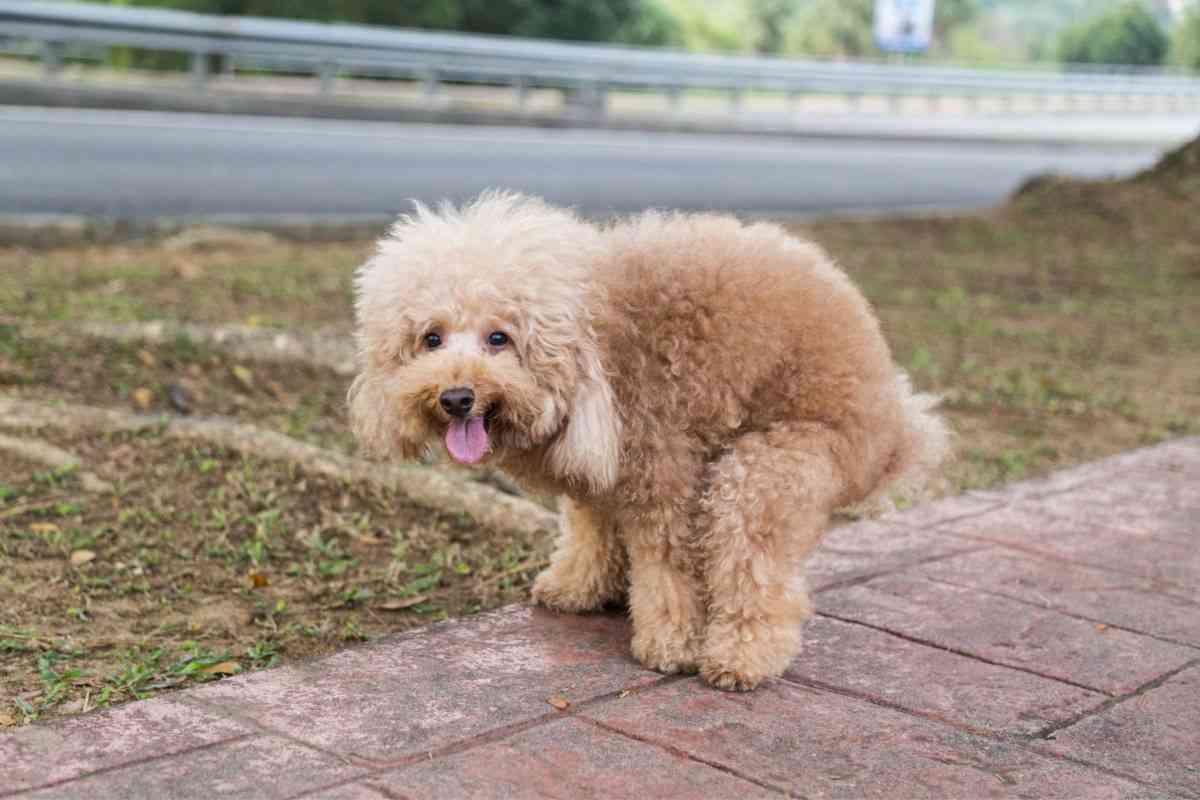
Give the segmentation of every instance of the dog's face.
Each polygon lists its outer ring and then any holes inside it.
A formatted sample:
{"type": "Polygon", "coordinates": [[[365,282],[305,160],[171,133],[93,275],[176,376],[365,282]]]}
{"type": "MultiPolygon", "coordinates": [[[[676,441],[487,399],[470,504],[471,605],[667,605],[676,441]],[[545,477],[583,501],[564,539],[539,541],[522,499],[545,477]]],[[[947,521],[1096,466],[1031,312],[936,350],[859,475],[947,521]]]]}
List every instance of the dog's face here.
{"type": "Polygon", "coordinates": [[[559,478],[603,490],[615,481],[618,424],[592,329],[589,266],[598,249],[596,231],[569,214],[536,201],[509,195],[487,195],[464,209],[424,210],[402,220],[358,274],[356,307],[361,370],[349,393],[351,423],[363,443],[374,452],[412,458],[441,446],[458,463],[477,464],[503,458],[507,452],[546,448],[545,468],[559,478]]]}

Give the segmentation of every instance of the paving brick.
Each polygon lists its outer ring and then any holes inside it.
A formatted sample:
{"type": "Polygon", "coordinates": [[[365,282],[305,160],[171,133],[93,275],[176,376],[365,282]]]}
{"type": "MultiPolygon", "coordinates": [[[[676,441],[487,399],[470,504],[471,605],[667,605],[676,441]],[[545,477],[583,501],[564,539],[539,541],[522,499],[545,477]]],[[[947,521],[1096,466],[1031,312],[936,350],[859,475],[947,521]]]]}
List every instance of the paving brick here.
{"type": "Polygon", "coordinates": [[[815,590],[820,590],[832,584],[862,576],[890,571],[928,559],[966,550],[978,546],[925,530],[918,530],[898,524],[867,521],[835,528],[828,533],[808,562],[808,584],[815,590]]]}
{"type": "Polygon", "coordinates": [[[386,794],[381,790],[370,785],[363,780],[303,795],[304,800],[396,800],[396,794],[386,794]]]}
{"type": "Polygon", "coordinates": [[[270,800],[289,797],[319,786],[353,779],[356,773],[366,772],[338,759],[282,739],[271,737],[252,737],[144,763],[139,763],[92,775],[77,781],[40,790],[20,797],[31,800],[166,800],[203,797],[244,798],[248,800],[270,800]]]}
{"type": "Polygon", "coordinates": [[[1155,688],[1117,704],[1098,715],[1086,718],[1075,725],[1060,731],[1044,746],[1049,752],[1103,765],[1162,788],[1189,797],[1200,797],[1200,666],[1194,666],[1174,676],[1155,688]]]}
{"type": "Polygon", "coordinates": [[[1185,543],[1194,543],[1200,536],[1200,478],[1186,478],[1160,471],[1155,473],[1136,472],[1111,481],[1092,485],[1062,495],[1044,499],[1038,505],[1041,510],[1052,516],[1107,528],[1126,530],[1138,536],[1175,539],[1185,543]]]}
{"type": "Polygon", "coordinates": [[[924,529],[943,522],[975,515],[999,507],[1009,499],[968,493],[927,503],[923,503],[908,509],[883,515],[879,518],[879,522],[886,524],[898,523],[914,529],[924,529]]]}
{"type": "Polygon", "coordinates": [[[447,757],[428,761],[372,779],[368,782],[409,800],[441,800],[445,798],[629,798],[635,800],[658,798],[706,800],[723,797],[752,798],[778,798],[779,793],[664,748],[634,740],[577,719],[564,718],[499,741],[447,757]]]}
{"type": "Polygon", "coordinates": [[[1160,590],[1189,599],[1200,600],[1200,547],[1196,546],[1200,533],[1186,541],[1159,535],[1153,526],[1139,530],[1130,526],[1124,528],[1091,522],[1080,515],[1073,518],[1053,515],[1040,506],[1011,506],[981,516],[948,523],[940,529],[970,540],[999,543],[1033,553],[1151,579],[1157,582],[1160,590]]]}
{"type": "Polygon", "coordinates": [[[1111,798],[1139,796],[1140,787],[1069,762],[1041,757],[1025,749],[833,693],[773,681],[750,694],[720,693],[690,680],[657,686],[635,698],[615,700],[585,711],[585,715],[634,737],[684,751],[690,755],[804,797],[837,798],[939,798],[1066,797],[1111,798]]]}
{"type": "Polygon", "coordinates": [[[1103,459],[1056,471],[1045,476],[1006,485],[995,489],[970,492],[966,496],[975,498],[981,502],[1009,503],[1042,499],[1050,500],[1065,492],[1102,486],[1163,481],[1187,477],[1193,480],[1200,479],[1200,438],[1192,438],[1122,453],[1103,459]]]}
{"type": "Polygon", "coordinates": [[[901,574],[879,578],[860,585],[835,589],[819,596],[818,608],[836,617],[867,623],[926,642],[1112,694],[1126,693],[1172,670],[1195,656],[1196,650],[1113,628],[1099,631],[1093,623],[1008,599],[931,581],[917,575],[901,574]]]}
{"type": "Polygon", "coordinates": [[[0,794],[72,779],[98,771],[187,751],[249,734],[252,729],[222,717],[187,706],[163,697],[152,702],[142,702],[49,724],[36,725],[0,734],[0,794]]]}
{"type": "Polygon", "coordinates": [[[269,727],[335,752],[383,762],[426,751],[494,729],[555,712],[546,699],[559,693],[576,702],[661,679],[658,674],[642,669],[629,655],[629,625],[623,617],[608,615],[562,615],[518,605],[502,611],[384,639],[328,657],[306,669],[275,670],[226,681],[197,690],[191,695],[211,706],[246,715],[269,727]]]}
{"type": "Polygon", "coordinates": [[[805,649],[785,674],[786,680],[815,681],[969,727],[1011,733],[1033,734],[1053,723],[1067,720],[1104,702],[1106,695],[917,643],[871,628],[816,616],[805,628],[805,649]]]}
{"type": "Polygon", "coordinates": [[[1200,647],[1200,603],[1164,592],[1164,584],[1160,581],[1069,563],[1041,559],[1014,551],[989,550],[954,557],[920,566],[913,571],[928,578],[999,593],[1034,605],[1061,610],[1107,624],[1121,626],[1200,647]]]}

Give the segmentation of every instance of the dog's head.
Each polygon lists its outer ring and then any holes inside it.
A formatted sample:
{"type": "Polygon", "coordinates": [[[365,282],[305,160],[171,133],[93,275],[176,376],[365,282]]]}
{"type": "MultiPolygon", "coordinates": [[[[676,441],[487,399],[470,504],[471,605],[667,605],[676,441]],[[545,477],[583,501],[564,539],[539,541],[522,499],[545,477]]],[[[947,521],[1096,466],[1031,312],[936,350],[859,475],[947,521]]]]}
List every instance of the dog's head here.
{"type": "Polygon", "coordinates": [[[610,387],[601,362],[591,318],[596,299],[589,271],[599,249],[598,231],[568,212],[516,194],[489,193],[459,210],[446,204],[435,211],[422,206],[400,219],[357,275],[356,317],[360,372],[349,391],[350,422],[365,447],[378,454],[413,458],[441,444],[454,460],[468,464],[482,463],[511,451],[543,450],[546,468],[554,477],[599,491],[612,487],[617,475],[619,425],[610,387]]]}

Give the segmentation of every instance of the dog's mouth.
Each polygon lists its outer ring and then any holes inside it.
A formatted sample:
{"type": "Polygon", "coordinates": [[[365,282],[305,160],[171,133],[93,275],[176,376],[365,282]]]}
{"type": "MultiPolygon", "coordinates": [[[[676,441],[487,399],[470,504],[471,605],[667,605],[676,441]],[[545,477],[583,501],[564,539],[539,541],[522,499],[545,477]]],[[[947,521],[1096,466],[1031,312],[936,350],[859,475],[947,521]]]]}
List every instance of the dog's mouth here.
{"type": "Polygon", "coordinates": [[[446,432],[445,441],[447,450],[454,460],[464,464],[476,464],[491,450],[491,430],[499,412],[499,403],[494,403],[487,408],[484,414],[452,419],[446,432]]]}

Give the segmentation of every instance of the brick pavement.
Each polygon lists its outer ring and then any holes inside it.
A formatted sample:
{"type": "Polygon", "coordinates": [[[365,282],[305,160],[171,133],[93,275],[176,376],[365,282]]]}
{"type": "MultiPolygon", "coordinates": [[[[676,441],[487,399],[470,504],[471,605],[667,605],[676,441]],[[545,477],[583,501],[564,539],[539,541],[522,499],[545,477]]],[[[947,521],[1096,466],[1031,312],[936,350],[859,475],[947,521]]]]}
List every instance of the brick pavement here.
{"type": "Polygon", "coordinates": [[[412,798],[501,797],[607,798],[842,797],[1200,798],[1200,439],[1189,439],[1119,456],[996,491],[978,492],[833,531],[811,565],[818,613],[806,629],[806,649],[783,678],[745,696],[715,692],[692,678],[664,677],[642,669],[628,657],[628,625],[617,615],[563,616],[521,606],[384,639],[319,660],[229,679],[106,711],[0,735],[0,798],[412,798]]]}

